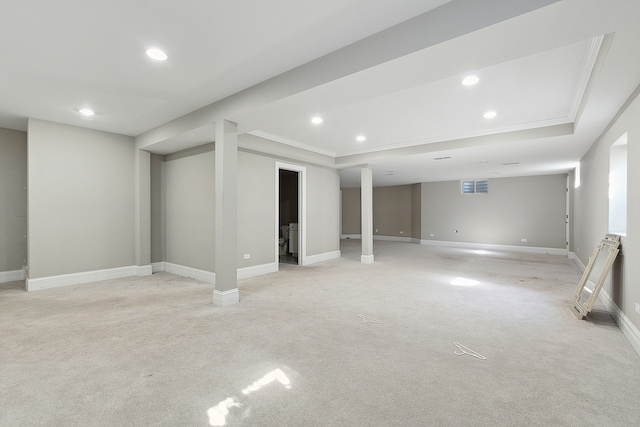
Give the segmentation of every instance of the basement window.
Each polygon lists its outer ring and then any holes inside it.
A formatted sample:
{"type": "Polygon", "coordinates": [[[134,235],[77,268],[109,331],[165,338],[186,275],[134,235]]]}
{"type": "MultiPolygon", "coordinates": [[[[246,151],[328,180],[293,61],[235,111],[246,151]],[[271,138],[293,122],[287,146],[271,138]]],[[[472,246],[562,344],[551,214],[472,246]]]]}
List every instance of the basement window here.
{"type": "Polygon", "coordinates": [[[461,188],[463,194],[488,193],[488,180],[479,180],[477,181],[461,181],[461,188]]]}

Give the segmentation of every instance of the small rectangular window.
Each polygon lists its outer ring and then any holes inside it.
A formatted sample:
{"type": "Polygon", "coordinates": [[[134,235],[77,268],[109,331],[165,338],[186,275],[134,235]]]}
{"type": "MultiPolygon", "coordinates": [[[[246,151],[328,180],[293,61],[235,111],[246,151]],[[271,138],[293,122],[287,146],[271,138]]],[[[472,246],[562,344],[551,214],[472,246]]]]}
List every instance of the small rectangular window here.
{"type": "Polygon", "coordinates": [[[488,193],[488,180],[479,180],[477,181],[461,181],[462,194],[488,193]]]}
{"type": "Polygon", "coordinates": [[[484,180],[482,181],[476,181],[476,186],[475,184],[476,189],[476,193],[488,193],[488,181],[484,180]]]}

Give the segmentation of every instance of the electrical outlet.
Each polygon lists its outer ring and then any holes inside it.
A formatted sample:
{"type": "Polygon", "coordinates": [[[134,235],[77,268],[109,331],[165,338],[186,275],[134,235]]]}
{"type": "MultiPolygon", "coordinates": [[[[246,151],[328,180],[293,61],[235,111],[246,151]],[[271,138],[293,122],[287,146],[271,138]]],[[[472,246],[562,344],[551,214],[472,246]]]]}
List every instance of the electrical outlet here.
{"type": "Polygon", "coordinates": [[[244,254],[244,259],[247,260],[245,259],[250,259],[250,254],[244,254]]]}
{"type": "Polygon", "coordinates": [[[376,234],[378,231],[377,227],[375,230],[376,234]]]}
{"type": "Polygon", "coordinates": [[[403,234],[403,231],[398,232],[401,234],[403,234]]]}
{"type": "Polygon", "coordinates": [[[635,303],[635,309],[636,313],[640,315],[640,305],[639,303],[635,303]]]}
{"type": "Polygon", "coordinates": [[[521,238],[521,242],[526,243],[527,241],[527,239],[525,238],[521,238]]]}
{"type": "Polygon", "coordinates": [[[429,233],[431,234],[428,236],[433,237],[436,235],[434,233],[429,233]]]}

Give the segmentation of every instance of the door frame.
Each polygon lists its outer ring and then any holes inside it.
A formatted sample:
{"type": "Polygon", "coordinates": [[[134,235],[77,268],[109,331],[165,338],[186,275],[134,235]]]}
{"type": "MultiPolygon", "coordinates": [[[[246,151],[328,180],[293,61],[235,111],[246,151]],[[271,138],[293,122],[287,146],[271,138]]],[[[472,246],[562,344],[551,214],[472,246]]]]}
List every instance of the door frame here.
{"type": "Polygon", "coordinates": [[[299,252],[298,253],[298,265],[306,265],[306,232],[307,228],[306,213],[306,167],[304,166],[277,161],[275,164],[275,201],[274,206],[275,210],[274,257],[275,263],[279,271],[279,247],[278,243],[280,226],[279,221],[279,199],[280,187],[279,170],[285,170],[298,172],[298,220],[299,224],[298,243],[299,252]]]}

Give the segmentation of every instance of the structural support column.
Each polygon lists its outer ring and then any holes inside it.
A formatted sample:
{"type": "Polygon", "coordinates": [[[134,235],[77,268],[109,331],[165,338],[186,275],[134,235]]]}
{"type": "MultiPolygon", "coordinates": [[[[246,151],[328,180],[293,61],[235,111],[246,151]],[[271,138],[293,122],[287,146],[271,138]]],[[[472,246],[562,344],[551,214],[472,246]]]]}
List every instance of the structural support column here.
{"type": "Polygon", "coordinates": [[[135,163],[134,167],[135,171],[135,252],[136,274],[139,276],[152,275],[151,258],[151,198],[150,153],[139,149],[135,148],[135,163]]]}
{"type": "Polygon", "coordinates": [[[237,288],[237,166],[238,150],[237,124],[226,120],[220,120],[215,127],[215,289],[213,293],[213,304],[219,306],[228,306],[239,302],[239,292],[237,288]]]}
{"type": "Polygon", "coordinates": [[[367,165],[361,168],[361,229],[362,249],[361,262],[369,264],[374,262],[373,245],[373,194],[372,171],[371,166],[367,165]]]}

